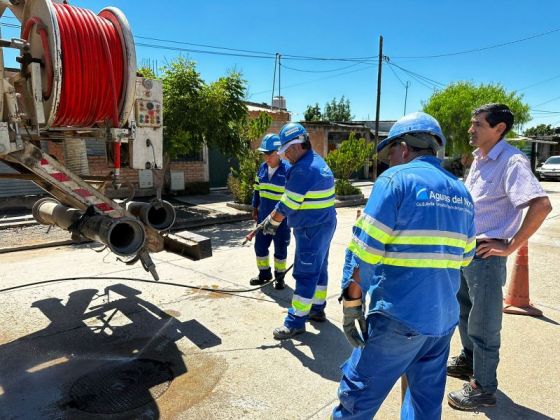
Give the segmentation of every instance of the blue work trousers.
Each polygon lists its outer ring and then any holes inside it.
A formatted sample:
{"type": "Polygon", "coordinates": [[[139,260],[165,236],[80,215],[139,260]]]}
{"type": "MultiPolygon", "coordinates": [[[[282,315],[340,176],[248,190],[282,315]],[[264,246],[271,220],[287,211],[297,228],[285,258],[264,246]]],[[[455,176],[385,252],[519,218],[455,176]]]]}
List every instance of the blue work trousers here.
{"type": "Polygon", "coordinates": [[[288,328],[303,328],[310,312],[322,312],[326,305],[326,297],[328,281],[328,257],[330,245],[336,226],[336,219],[334,221],[313,226],[293,229],[296,245],[293,276],[296,282],[292,303],[284,322],[288,328]]]}
{"type": "Polygon", "coordinates": [[[274,242],[274,256],[275,260],[286,261],[288,251],[287,251],[290,241],[290,230],[285,221],[279,226],[275,235],[264,235],[261,230],[256,234],[254,249],[257,257],[269,257],[269,248],[272,242],[274,242]]]}
{"type": "Polygon", "coordinates": [[[460,313],[459,330],[463,348],[463,353],[467,359],[473,362],[473,369],[474,377],[484,392],[493,393],[497,390],[497,368],[499,360],[499,350],[501,342],[502,311],[503,307],[503,293],[502,288],[505,284],[507,275],[506,263],[508,257],[493,256],[486,258],[475,256],[470,265],[461,270],[461,284],[457,296],[460,307],[460,313]]]}
{"type": "Polygon", "coordinates": [[[419,334],[402,323],[379,313],[368,315],[368,336],[365,348],[355,348],[351,356],[341,367],[343,375],[338,392],[340,403],[333,411],[332,418],[359,419],[372,419],[397,380],[406,373],[409,387],[401,412],[401,419],[432,420],[441,418],[442,403],[446,379],[446,364],[449,353],[450,340],[453,332],[441,337],[432,337],[419,334]]]}

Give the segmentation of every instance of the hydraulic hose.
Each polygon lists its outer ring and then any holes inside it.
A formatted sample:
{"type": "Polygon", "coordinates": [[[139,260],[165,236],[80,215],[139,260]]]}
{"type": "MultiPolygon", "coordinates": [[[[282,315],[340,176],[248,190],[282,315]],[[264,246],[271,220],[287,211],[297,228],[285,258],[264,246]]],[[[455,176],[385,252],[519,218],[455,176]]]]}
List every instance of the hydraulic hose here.
{"type": "Polygon", "coordinates": [[[59,3],[53,3],[60,34],[62,54],[62,85],[60,102],[53,126],[66,126],[89,127],[96,123],[109,121],[112,127],[117,127],[119,122],[119,102],[125,85],[124,74],[124,61],[123,46],[116,27],[107,19],[96,15],[90,10],[59,3]]]}

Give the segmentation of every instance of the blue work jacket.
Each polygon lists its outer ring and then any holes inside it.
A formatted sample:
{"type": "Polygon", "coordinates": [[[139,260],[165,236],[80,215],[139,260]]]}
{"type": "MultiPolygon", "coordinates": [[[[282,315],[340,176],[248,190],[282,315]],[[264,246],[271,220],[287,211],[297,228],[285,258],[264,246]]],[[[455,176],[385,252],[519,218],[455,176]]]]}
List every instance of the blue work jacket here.
{"type": "Polygon", "coordinates": [[[376,182],[362,216],[356,222],[353,229],[353,237],[347,250],[342,285],[343,290],[349,285],[354,267],[359,267],[363,296],[367,293],[370,300],[368,313],[380,312],[403,323],[421,334],[432,336],[442,336],[450,333],[458,322],[459,308],[456,296],[460,283],[460,269],[470,263],[475,251],[474,206],[470,195],[462,182],[441,167],[441,161],[434,156],[421,156],[406,164],[395,166],[385,171],[376,182]]]}
{"type": "Polygon", "coordinates": [[[286,189],[281,199],[276,206],[277,211],[287,218],[288,226],[295,229],[336,221],[334,177],[331,170],[323,159],[312,150],[308,150],[298,161],[294,163],[287,173],[286,189]]]}
{"type": "Polygon", "coordinates": [[[291,165],[286,160],[281,160],[279,165],[270,180],[268,174],[268,164],[262,163],[259,168],[256,175],[252,200],[252,207],[258,209],[258,223],[265,219],[272,211],[280,200],[285,191],[286,175],[291,165]]]}

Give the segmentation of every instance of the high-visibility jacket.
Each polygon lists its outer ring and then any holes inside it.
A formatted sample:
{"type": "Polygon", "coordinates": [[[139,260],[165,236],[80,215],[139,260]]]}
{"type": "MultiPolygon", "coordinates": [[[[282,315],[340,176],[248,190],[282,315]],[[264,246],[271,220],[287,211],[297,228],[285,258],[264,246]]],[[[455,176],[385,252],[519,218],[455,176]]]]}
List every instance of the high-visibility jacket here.
{"type": "Polygon", "coordinates": [[[342,285],[343,289],[347,287],[354,267],[359,265],[362,291],[368,293],[370,300],[368,313],[380,312],[403,323],[421,334],[435,336],[447,335],[459,321],[459,309],[456,296],[460,283],[460,269],[470,263],[475,251],[474,207],[471,196],[461,181],[440,167],[441,161],[433,156],[421,156],[408,163],[390,168],[381,175],[376,182],[362,216],[356,222],[353,229],[353,237],[347,251],[342,285]]]}
{"type": "Polygon", "coordinates": [[[286,175],[291,165],[286,160],[281,160],[276,170],[269,180],[268,167],[267,163],[262,163],[259,168],[255,177],[254,190],[252,200],[252,207],[258,209],[258,220],[259,224],[263,220],[270,214],[282,197],[285,191],[286,175]]]}
{"type": "Polygon", "coordinates": [[[312,150],[308,150],[288,171],[285,191],[280,201],[276,206],[277,211],[287,218],[288,226],[294,229],[318,225],[336,220],[334,178],[332,172],[324,160],[312,150]]]}

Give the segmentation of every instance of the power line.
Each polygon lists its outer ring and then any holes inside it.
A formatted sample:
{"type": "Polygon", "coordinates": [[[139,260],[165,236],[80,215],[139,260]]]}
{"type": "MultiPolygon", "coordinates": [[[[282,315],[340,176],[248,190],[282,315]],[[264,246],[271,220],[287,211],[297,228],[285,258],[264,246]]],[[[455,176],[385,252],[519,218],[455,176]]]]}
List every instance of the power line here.
{"type": "Polygon", "coordinates": [[[554,111],[542,110],[532,109],[532,112],[534,112],[546,114],[560,114],[560,111],[554,111]]]}
{"type": "Polygon", "coordinates": [[[335,69],[323,70],[309,70],[294,68],[283,64],[282,67],[289,70],[308,73],[326,73],[340,71],[357,66],[361,64],[368,63],[366,62],[358,62],[347,66],[341,67],[335,69]]]}
{"type": "Polygon", "coordinates": [[[533,87],[547,82],[555,79],[560,78],[560,75],[558,75],[535,83],[527,86],[523,88],[519,89],[517,89],[517,92],[520,92],[528,89],[533,87]]]}
{"type": "Polygon", "coordinates": [[[140,46],[148,48],[152,48],[170,50],[175,51],[196,53],[213,55],[228,56],[250,58],[269,59],[273,59],[276,57],[267,55],[245,54],[241,54],[221,52],[215,51],[201,50],[188,48],[174,47],[161,45],[140,43],[136,43],[136,46],[140,46]]]}
{"type": "Polygon", "coordinates": [[[552,102],[557,100],[560,99],[560,96],[553,98],[549,100],[545,101],[535,105],[535,107],[536,107],[552,102]]]}
{"type": "Polygon", "coordinates": [[[407,87],[406,85],[401,79],[391,65],[389,65],[389,68],[394,75],[403,87],[407,87]]]}
{"type": "Polygon", "coordinates": [[[199,44],[181,41],[171,40],[158,38],[139,36],[135,35],[134,38],[168,43],[201,47],[217,49],[247,53],[257,54],[264,55],[270,55],[275,57],[275,53],[266,52],[260,51],[249,50],[229,48],[227,47],[216,46],[205,44],[199,44]]]}
{"type": "Polygon", "coordinates": [[[440,87],[445,87],[445,84],[434,80],[415,72],[413,72],[398,65],[390,61],[388,56],[385,61],[390,67],[394,66],[404,72],[423,86],[431,90],[436,90],[442,88],[440,87]]]}
{"type": "MultiPolygon", "coordinates": [[[[282,87],[283,90],[303,85],[333,78],[353,73],[366,70],[375,66],[372,64],[366,67],[348,71],[342,73],[321,78],[310,80],[303,82],[282,87]]],[[[271,92],[271,90],[266,90],[264,91],[254,92],[249,95],[249,98],[257,95],[271,92]]],[[[281,66],[284,67],[284,65],[281,66]]]]}
{"type": "MultiPolygon", "coordinates": [[[[242,53],[257,54],[261,56],[270,56],[270,58],[276,58],[276,52],[269,52],[250,50],[232,48],[206,44],[191,43],[189,42],[166,39],[140,36],[136,35],[133,38],[155,41],[159,42],[200,47],[236,52],[242,53]]],[[[284,59],[299,60],[324,61],[336,61],[359,62],[366,62],[377,58],[377,56],[357,57],[323,57],[287,54],[280,53],[284,59]]],[[[225,53],[224,53],[224,55],[230,55],[225,53]]],[[[197,50],[198,53],[201,50],[197,50]]]]}
{"type": "Polygon", "coordinates": [[[514,44],[522,42],[544,36],[560,31],[560,28],[556,28],[551,30],[523,38],[507,42],[492,45],[484,47],[465,50],[447,53],[438,54],[421,56],[394,56],[394,58],[403,59],[421,59],[436,58],[460,55],[483,51],[497,48],[514,44]]]}

